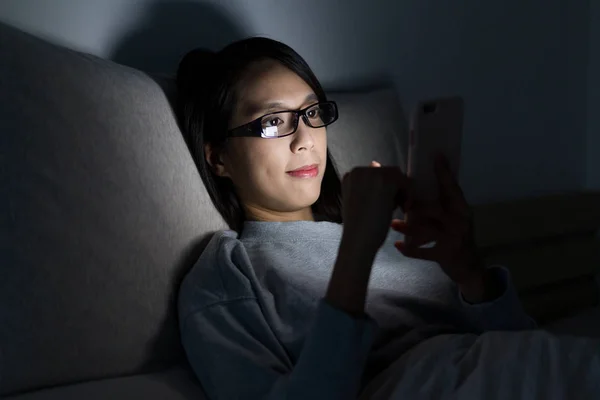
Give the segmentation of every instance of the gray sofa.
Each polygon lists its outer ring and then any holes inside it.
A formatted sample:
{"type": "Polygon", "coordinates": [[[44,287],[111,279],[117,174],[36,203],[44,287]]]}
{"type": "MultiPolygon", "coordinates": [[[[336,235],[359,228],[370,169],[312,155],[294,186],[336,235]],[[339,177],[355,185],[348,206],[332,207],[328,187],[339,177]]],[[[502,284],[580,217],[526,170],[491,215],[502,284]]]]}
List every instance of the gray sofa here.
{"type": "MultiPolygon", "coordinates": [[[[179,340],[175,307],[177,284],[201,253],[203,243],[212,231],[227,228],[209,200],[175,119],[168,98],[173,93],[171,81],[46,42],[4,25],[0,25],[0,120],[2,167],[2,263],[0,271],[0,394],[21,399],[203,399],[200,385],[189,372],[179,340]]],[[[393,91],[379,90],[359,93],[329,93],[339,104],[341,118],[329,131],[330,147],[341,171],[376,159],[385,164],[405,165],[405,120],[393,91]]]]}
{"type": "MultiPolygon", "coordinates": [[[[2,207],[0,285],[0,397],[17,400],[96,399],[204,399],[201,386],[190,371],[179,341],[175,307],[178,283],[198,257],[210,233],[226,227],[210,202],[179,129],[169,99],[174,100],[172,79],[150,76],[142,72],[46,42],[0,23],[0,177],[3,189],[0,203],[2,207]]],[[[490,262],[502,262],[512,269],[514,280],[530,312],[560,330],[580,334],[600,334],[597,309],[598,289],[593,279],[600,266],[600,245],[594,234],[600,226],[600,193],[567,193],[549,197],[474,207],[478,239],[490,262]],[[585,309],[585,318],[572,322],[575,312],[585,309]],[[557,317],[571,315],[568,324],[560,324],[557,317]]],[[[406,120],[394,91],[387,89],[329,93],[339,104],[341,119],[329,128],[329,144],[341,173],[375,159],[386,165],[406,166],[406,120]]]]}

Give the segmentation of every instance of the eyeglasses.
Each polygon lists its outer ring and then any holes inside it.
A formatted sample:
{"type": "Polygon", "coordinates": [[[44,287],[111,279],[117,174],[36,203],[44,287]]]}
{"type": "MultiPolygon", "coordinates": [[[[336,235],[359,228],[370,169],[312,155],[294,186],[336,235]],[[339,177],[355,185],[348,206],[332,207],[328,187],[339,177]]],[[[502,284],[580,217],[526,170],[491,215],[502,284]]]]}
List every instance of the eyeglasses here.
{"type": "Polygon", "coordinates": [[[248,123],[230,130],[227,135],[229,137],[248,137],[271,138],[279,138],[290,135],[296,132],[300,117],[308,127],[317,128],[324,127],[333,123],[338,119],[338,111],[336,102],[330,101],[314,104],[303,109],[295,111],[291,110],[271,113],[258,118],[248,123]]]}

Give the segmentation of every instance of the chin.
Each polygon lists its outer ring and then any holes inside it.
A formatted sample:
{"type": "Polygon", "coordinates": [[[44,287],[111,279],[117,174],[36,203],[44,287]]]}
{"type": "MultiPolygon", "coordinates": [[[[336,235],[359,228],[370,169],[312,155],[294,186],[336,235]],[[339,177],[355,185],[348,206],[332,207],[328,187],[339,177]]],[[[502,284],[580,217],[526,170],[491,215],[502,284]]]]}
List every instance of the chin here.
{"type": "Polygon", "coordinates": [[[296,206],[295,208],[297,209],[301,209],[309,207],[311,207],[317,202],[318,198],[318,196],[312,197],[312,195],[309,199],[309,197],[303,198],[297,198],[293,199],[296,206]]]}
{"type": "Polygon", "coordinates": [[[282,188],[282,192],[287,192],[286,195],[288,204],[292,204],[296,207],[303,208],[312,206],[319,198],[321,191],[322,176],[320,177],[311,179],[310,181],[305,181],[301,180],[294,182],[294,186],[288,186],[287,190],[282,188]]]}
{"type": "Polygon", "coordinates": [[[320,195],[320,191],[316,191],[312,193],[298,193],[291,198],[290,199],[290,204],[294,204],[296,209],[302,209],[308,207],[310,207],[316,203],[320,195]]]}

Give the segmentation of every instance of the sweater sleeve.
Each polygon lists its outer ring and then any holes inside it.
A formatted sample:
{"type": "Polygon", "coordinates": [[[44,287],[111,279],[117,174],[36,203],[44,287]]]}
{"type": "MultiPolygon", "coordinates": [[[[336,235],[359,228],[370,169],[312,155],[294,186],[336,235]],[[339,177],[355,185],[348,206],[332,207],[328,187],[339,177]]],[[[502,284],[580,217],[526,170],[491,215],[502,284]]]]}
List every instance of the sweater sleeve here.
{"type": "Polygon", "coordinates": [[[375,323],[371,318],[357,319],[333,307],[323,300],[319,304],[310,330],[306,338],[298,360],[294,364],[275,336],[264,317],[256,300],[250,297],[215,304],[189,315],[182,324],[182,340],[189,361],[210,400],[221,399],[290,399],[323,399],[332,400],[357,398],[364,366],[373,338],[375,323]]]}
{"type": "Polygon", "coordinates": [[[493,301],[476,304],[471,304],[466,301],[459,291],[460,300],[468,320],[478,331],[505,330],[524,330],[537,328],[536,322],[529,316],[525,312],[510,277],[510,272],[505,267],[499,266],[493,266],[492,268],[503,289],[501,295],[493,301]]]}

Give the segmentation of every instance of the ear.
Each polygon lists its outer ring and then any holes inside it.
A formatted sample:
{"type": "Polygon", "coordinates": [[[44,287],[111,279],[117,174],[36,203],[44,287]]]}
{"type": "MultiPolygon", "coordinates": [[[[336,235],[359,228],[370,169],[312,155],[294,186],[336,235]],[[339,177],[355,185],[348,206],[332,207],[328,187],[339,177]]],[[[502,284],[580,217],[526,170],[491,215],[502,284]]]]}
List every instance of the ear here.
{"type": "Polygon", "coordinates": [[[211,144],[205,144],[204,149],[205,159],[210,166],[212,171],[219,177],[231,177],[227,171],[222,155],[223,150],[217,148],[211,144]]]}

